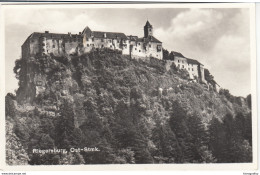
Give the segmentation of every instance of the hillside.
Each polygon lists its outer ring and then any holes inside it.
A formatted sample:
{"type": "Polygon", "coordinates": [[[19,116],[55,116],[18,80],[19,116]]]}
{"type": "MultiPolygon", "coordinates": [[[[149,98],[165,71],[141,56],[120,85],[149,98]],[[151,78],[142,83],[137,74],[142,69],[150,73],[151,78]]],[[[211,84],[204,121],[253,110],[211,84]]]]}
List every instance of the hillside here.
{"type": "Polygon", "coordinates": [[[81,56],[73,55],[66,57],[40,56],[17,60],[14,70],[19,80],[19,88],[16,95],[10,94],[6,95],[6,108],[7,144],[7,164],[102,164],[113,163],[193,163],[226,162],[252,162],[251,110],[248,99],[232,96],[226,89],[218,93],[202,84],[188,81],[188,73],[184,70],[180,70],[174,65],[169,65],[168,61],[155,59],[137,60],[110,50],[104,50],[87,53],[81,56]],[[65,154],[34,154],[32,149],[51,149],[56,148],[60,149],[81,148],[86,147],[97,148],[101,151],[87,152],[69,152],[65,154]]]}

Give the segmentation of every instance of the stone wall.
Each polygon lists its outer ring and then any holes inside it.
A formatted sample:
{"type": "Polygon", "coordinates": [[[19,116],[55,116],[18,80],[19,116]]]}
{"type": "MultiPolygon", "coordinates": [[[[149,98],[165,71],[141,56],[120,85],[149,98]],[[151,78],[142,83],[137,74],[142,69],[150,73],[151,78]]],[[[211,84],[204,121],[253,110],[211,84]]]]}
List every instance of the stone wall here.
{"type": "Polygon", "coordinates": [[[141,57],[152,57],[150,56],[160,59],[162,59],[162,48],[159,52],[157,49],[158,49],[158,44],[161,48],[161,44],[159,43],[154,43],[150,42],[146,45],[144,42],[140,42],[132,41],[129,43],[132,45],[132,49],[131,53],[134,58],[134,56],[141,57]]]}
{"type": "Polygon", "coordinates": [[[30,55],[30,45],[29,40],[28,38],[22,46],[22,58],[28,58],[30,55]]]}
{"type": "Polygon", "coordinates": [[[119,50],[122,50],[122,54],[129,54],[129,41],[127,40],[116,39],[102,38],[98,38],[88,37],[85,35],[84,34],[83,41],[84,52],[88,52],[92,50],[94,48],[107,48],[119,50]]]}

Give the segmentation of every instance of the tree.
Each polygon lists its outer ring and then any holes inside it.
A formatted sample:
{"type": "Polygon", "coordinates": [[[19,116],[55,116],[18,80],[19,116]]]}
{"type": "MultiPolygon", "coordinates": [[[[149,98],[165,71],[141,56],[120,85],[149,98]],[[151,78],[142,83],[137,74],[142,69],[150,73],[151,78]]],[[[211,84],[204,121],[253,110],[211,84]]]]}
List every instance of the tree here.
{"type": "Polygon", "coordinates": [[[28,154],[27,153],[19,139],[14,133],[13,130],[13,124],[7,118],[6,123],[6,163],[9,165],[27,165],[29,160],[28,154]]]}
{"type": "Polygon", "coordinates": [[[152,152],[152,156],[156,162],[161,163],[178,163],[178,160],[180,160],[181,150],[176,139],[176,137],[175,135],[168,124],[162,124],[160,120],[156,119],[156,124],[153,130],[152,131],[152,138],[151,138],[156,147],[154,151],[152,152]]]}
{"type": "Polygon", "coordinates": [[[214,82],[214,76],[212,75],[211,74],[208,69],[204,69],[204,73],[205,79],[206,81],[212,84],[213,82],[214,84],[213,80],[214,82]]]}
{"type": "Polygon", "coordinates": [[[249,94],[246,98],[246,99],[249,109],[251,109],[252,102],[251,99],[251,94],[249,94]]]}
{"type": "Polygon", "coordinates": [[[163,58],[164,60],[168,60],[169,58],[169,51],[166,49],[162,49],[163,53],[163,58]]]}
{"type": "Polygon", "coordinates": [[[15,118],[16,111],[14,103],[15,97],[12,93],[8,93],[5,98],[5,107],[6,117],[9,116],[13,118],[14,116],[15,118]]]}
{"type": "Polygon", "coordinates": [[[225,134],[224,129],[222,123],[216,118],[214,116],[210,122],[209,129],[210,140],[209,141],[209,148],[212,152],[214,157],[216,157],[218,162],[223,162],[224,160],[224,150],[225,138],[225,134]]]}
{"type": "Polygon", "coordinates": [[[67,101],[66,100],[60,109],[60,113],[56,123],[55,132],[56,133],[55,140],[56,145],[60,148],[69,148],[74,145],[71,145],[71,141],[73,138],[73,132],[75,127],[74,124],[74,117],[73,106],[67,101]]]}

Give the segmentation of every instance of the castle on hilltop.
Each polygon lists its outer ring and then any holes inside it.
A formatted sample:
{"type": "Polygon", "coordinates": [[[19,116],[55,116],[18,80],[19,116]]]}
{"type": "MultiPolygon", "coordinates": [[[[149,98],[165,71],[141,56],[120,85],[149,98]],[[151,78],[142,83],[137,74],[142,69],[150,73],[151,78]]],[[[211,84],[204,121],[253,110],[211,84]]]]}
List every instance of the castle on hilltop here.
{"type": "MultiPolygon", "coordinates": [[[[153,26],[147,21],[144,27],[144,37],[133,36],[131,35],[127,36],[123,33],[113,32],[109,32],[93,31],[87,26],[83,31],[76,34],[71,34],[70,32],[67,34],[62,34],[50,33],[46,31],[42,33],[33,32],[26,40],[22,46],[22,58],[26,58],[37,55],[46,55],[63,56],[77,53],[79,55],[89,52],[94,49],[108,48],[114,50],[119,50],[122,54],[131,56],[131,58],[146,58],[153,57],[162,60],[163,56],[162,42],[157,39],[153,36],[153,26]]],[[[196,60],[190,59],[185,57],[180,53],[176,52],[172,52],[174,59],[167,62],[171,64],[174,62],[176,66],[182,69],[186,69],[189,73],[190,79],[196,79],[196,77],[203,82],[205,82],[204,71],[204,66],[196,60]]]]}
{"type": "Polygon", "coordinates": [[[132,58],[145,57],[154,57],[160,59],[163,57],[162,50],[162,42],[157,39],[153,36],[153,28],[151,24],[147,21],[144,27],[144,37],[139,38],[136,36],[127,36],[123,33],[113,32],[109,32],[93,31],[88,27],[78,34],[62,34],[50,33],[46,30],[45,33],[38,33],[34,32],[28,37],[22,46],[22,58],[26,58],[37,54],[44,55],[48,55],[52,54],[56,56],[60,56],[67,55],[75,53],[81,54],[89,52],[93,49],[100,48],[108,48],[121,51],[125,55],[131,55],[132,58]]]}

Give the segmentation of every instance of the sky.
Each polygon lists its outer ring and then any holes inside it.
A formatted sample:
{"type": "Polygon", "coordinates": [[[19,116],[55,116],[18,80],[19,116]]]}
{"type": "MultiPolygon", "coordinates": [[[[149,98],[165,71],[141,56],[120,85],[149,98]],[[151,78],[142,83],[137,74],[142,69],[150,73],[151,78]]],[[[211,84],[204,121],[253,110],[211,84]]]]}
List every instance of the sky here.
{"type": "Polygon", "coordinates": [[[186,57],[198,60],[208,69],[214,77],[216,81],[221,87],[229,90],[233,95],[246,97],[250,92],[250,22],[249,9],[245,8],[214,8],[142,8],[136,9],[130,8],[118,9],[114,8],[94,9],[82,8],[78,9],[72,8],[50,8],[21,8],[19,9],[11,7],[5,10],[5,46],[6,92],[14,92],[18,87],[18,82],[13,71],[15,60],[21,58],[21,46],[26,39],[31,33],[48,31],[51,33],[80,33],[87,25],[92,30],[112,32],[122,32],[128,35],[136,35],[140,37],[144,36],[143,27],[148,19],[153,26],[155,37],[163,42],[163,47],[169,51],[175,51],[180,52],[186,57]]]}

